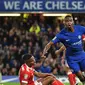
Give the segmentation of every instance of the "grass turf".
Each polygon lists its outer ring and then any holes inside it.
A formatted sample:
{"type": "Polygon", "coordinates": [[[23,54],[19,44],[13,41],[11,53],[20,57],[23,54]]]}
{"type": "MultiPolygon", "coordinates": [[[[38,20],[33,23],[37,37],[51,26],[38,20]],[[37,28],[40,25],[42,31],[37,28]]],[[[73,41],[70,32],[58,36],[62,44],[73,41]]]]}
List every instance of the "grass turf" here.
{"type": "Polygon", "coordinates": [[[1,84],[0,85],[21,85],[19,83],[15,82],[9,82],[1,84]]]}

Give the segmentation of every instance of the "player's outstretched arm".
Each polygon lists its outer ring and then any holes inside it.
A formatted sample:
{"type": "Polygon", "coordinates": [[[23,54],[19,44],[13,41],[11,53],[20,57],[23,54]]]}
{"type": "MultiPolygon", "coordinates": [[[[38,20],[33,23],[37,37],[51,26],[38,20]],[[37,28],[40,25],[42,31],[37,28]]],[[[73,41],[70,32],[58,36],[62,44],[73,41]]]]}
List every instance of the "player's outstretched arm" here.
{"type": "Polygon", "coordinates": [[[54,43],[50,41],[45,47],[43,51],[43,56],[47,53],[50,48],[54,43]]]}
{"type": "Polygon", "coordinates": [[[35,76],[39,78],[43,78],[49,76],[51,76],[56,77],[54,75],[47,73],[43,73],[35,71],[34,74],[35,76]]]}

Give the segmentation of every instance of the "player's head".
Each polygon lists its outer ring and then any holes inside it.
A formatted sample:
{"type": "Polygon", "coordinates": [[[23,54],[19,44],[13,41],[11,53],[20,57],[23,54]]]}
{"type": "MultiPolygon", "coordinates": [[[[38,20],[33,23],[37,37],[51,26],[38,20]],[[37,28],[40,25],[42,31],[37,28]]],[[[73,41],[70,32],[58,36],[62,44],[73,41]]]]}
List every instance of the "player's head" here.
{"type": "Polygon", "coordinates": [[[65,27],[68,28],[72,28],[74,23],[73,18],[71,15],[67,15],[66,17],[65,15],[64,21],[65,27]]]}
{"type": "Polygon", "coordinates": [[[23,60],[27,65],[31,67],[32,65],[33,67],[35,63],[35,59],[33,55],[26,53],[28,54],[24,54],[23,56],[23,60]]]}

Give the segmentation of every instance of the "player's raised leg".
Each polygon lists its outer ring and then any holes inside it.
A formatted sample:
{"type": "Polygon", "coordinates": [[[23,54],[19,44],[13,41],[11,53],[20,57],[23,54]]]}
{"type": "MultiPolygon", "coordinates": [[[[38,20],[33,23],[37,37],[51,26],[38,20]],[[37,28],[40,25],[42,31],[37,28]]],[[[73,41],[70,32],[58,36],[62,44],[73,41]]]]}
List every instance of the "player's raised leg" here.
{"type": "Polygon", "coordinates": [[[85,70],[83,69],[84,63],[83,61],[82,61],[78,63],[74,62],[68,62],[69,65],[71,69],[73,69],[74,72],[80,80],[81,82],[85,82],[85,78],[84,75],[83,75],[81,70],[85,70]],[[80,69],[80,67],[81,67],[81,68],[80,69]]]}

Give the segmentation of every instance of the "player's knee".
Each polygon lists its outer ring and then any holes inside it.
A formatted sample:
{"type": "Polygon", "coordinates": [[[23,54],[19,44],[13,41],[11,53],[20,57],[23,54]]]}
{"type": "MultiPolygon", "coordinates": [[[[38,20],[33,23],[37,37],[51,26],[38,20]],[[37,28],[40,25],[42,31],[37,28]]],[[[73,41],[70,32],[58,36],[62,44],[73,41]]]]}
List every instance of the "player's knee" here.
{"type": "Polygon", "coordinates": [[[79,78],[81,82],[84,82],[85,80],[83,78],[79,78]]]}
{"type": "Polygon", "coordinates": [[[79,81],[84,82],[85,81],[85,77],[80,70],[76,75],[77,75],[77,77],[81,80],[79,81]]]}
{"type": "Polygon", "coordinates": [[[84,76],[80,76],[79,78],[81,82],[85,82],[85,77],[84,76]]]}

